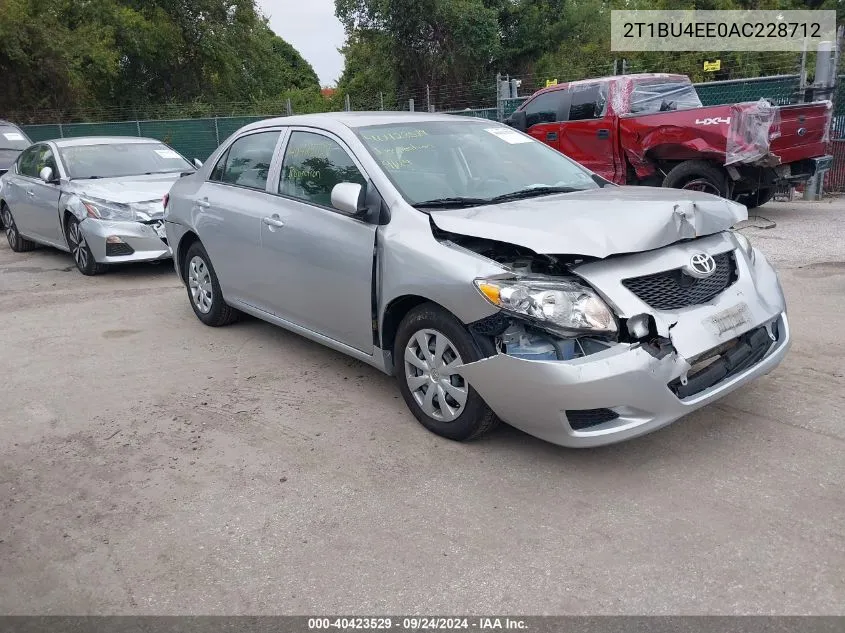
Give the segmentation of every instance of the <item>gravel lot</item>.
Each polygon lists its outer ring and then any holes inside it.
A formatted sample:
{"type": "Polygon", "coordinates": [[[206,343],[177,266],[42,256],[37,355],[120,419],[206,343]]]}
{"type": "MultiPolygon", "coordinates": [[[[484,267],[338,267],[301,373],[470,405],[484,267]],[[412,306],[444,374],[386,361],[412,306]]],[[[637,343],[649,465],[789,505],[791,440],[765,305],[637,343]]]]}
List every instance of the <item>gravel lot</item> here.
{"type": "Polygon", "coordinates": [[[611,447],[577,451],[552,446],[507,427],[476,443],[454,444],[429,434],[411,418],[391,379],[353,360],[255,319],[214,331],[198,323],[169,265],[126,268],[93,279],[79,275],[67,255],[46,249],[19,255],[0,245],[0,326],[2,334],[0,441],[0,614],[147,614],[406,613],[641,614],[845,614],[845,220],[845,199],[817,202],[772,203],[757,211],[778,226],[744,230],[779,266],[789,303],[795,345],[782,367],[754,384],[654,435],[611,447]]]}

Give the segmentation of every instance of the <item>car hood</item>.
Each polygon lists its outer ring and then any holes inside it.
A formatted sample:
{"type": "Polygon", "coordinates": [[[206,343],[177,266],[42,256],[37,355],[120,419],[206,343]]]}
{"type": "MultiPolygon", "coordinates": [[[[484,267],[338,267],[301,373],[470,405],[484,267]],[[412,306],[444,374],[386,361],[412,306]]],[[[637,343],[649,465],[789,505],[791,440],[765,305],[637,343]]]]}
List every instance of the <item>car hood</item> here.
{"type": "Polygon", "coordinates": [[[160,200],[170,189],[175,181],[179,179],[179,172],[170,174],[158,174],[147,176],[139,176],[90,180],[70,180],[65,188],[69,193],[125,204],[160,200]]]}
{"type": "Polygon", "coordinates": [[[603,258],[613,254],[637,252],[659,248],[683,240],[720,232],[747,218],[747,210],[743,205],[706,193],[675,189],[631,186],[609,187],[541,197],[500,204],[450,210],[433,210],[430,214],[433,223],[440,229],[453,233],[499,241],[525,247],[539,254],[564,254],[603,258]]]}

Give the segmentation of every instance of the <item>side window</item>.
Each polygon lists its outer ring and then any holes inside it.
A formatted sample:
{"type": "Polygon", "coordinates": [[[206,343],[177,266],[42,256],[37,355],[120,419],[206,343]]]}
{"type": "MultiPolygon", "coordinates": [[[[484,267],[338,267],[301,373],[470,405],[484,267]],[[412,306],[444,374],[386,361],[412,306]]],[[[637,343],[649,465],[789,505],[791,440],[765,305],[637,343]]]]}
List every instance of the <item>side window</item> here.
{"type": "Polygon", "coordinates": [[[228,156],[229,153],[227,149],[222,155],[211,172],[208,180],[217,181],[222,181],[223,174],[228,156]]]}
{"type": "Polygon", "coordinates": [[[52,170],[55,177],[58,178],[58,171],[55,159],[52,151],[48,146],[44,145],[39,153],[39,156],[36,174],[37,177],[43,167],[50,167],[52,170]]]}
{"type": "Polygon", "coordinates": [[[526,114],[526,120],[527,128],[540,123],[553,122],[558,120],[559,113],[563,100],[565,90],[556,90],[538,96],[527,104],[524,110],[526,114]]]}
{"type": "Polygon", "coordinates": [[[592,84],[579,89],[573,89],[571,92],[571,101],[568,120],[570,121],[602,118],[604,112],[606,100],[604,96],[606,88],[606,84],[592,84]]]}
{"type": "Polygon", "coordinates": [[[37,166],[40,153],[43,146],[36,145],[38,146],[33,146],[22,152],[18,160],[18,166],[17,170],[20,175],[37,178],[39,170],[37,166]]]}
{"type": "Polygon", "coordinates": [[[265,190],[269,171],[275,149],[279,136],[279,131],[268,131],[248,135],[237,139],[231,146],[215,167],[211,179],[223,164],[217,181],[258,190],[265,190]]]}
{"type": "Polygon", "coordinates": [[[336,183],[351,182],[366,186],[365,180],[346,150],[333,140],[319,134],[295,131],[292,134],[286,150],[279,187],[280,194],[301,200],[313,204],[327,207],[331,207],[331,192],[336,183]]]}

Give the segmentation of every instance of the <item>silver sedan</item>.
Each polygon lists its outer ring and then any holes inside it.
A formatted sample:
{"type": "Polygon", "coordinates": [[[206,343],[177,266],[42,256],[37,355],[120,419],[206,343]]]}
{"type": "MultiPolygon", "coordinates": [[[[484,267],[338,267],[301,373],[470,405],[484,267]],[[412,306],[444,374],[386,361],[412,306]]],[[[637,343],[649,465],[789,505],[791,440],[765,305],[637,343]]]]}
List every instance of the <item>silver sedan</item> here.
{"type": "Polygon", "coordinates": [[[24,150],[6,174],[0,177],[0,211],[10,247],[17,252],[28,251],[41,244],[71,252],[77,267],[85,276],[104,272],[110,264],[160,260],[172,257],[163,226],[163,197],[180,175],[194,172],[194,167],[174,150],[157,140],[131,137],[82,137],[37,143],[24,150]]]}
{"type": "Polygon", "coordinates": [[[500,419],[548,441],[569,446],[596,446],[651,432],[775,369],[789,350],[790,336],[784,298],[776,273],[759,251],[731,227],[748,216],[744,206],[706,193],[659,188],[615,186],[533,138],[493,122],[445,115],[402,113],[341,113],[271,119],[244,127],[227,140],[195,175],[179,179],[171,190],[164,220],[176,267],[196,316],[208,326],[225,325],[243,311],[298,333],[395,375],[406,404],[425,428],[455,441],[484,434],[500,419]]]}

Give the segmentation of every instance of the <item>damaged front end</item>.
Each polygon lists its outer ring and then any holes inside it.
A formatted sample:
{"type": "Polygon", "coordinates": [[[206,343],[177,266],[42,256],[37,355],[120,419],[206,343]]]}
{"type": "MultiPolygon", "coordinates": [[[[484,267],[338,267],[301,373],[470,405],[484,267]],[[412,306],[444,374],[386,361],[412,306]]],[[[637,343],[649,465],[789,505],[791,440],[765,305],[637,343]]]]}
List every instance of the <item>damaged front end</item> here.
{"type": "Polygon", "coordinates": [[[653,431],[771,371],[783,358],[789,346],[789,330],[782,291],[773,268],[743,237],[729,231],[681,242],[656,250],[603,258],[538,254],[517,245],[440,232],[441,241],[479,253],[497,262],[507,272],[475,281],[478,291],[501,311],[468,326],[475,337],[492,341],[496,355],[462,366],[460,373],[503,420],[549,442],[571,446],[593,446],[618,441],[653,431]],[[690,261],[712,261],[713,270],[698,277],[690,275],[690,261]]]}

